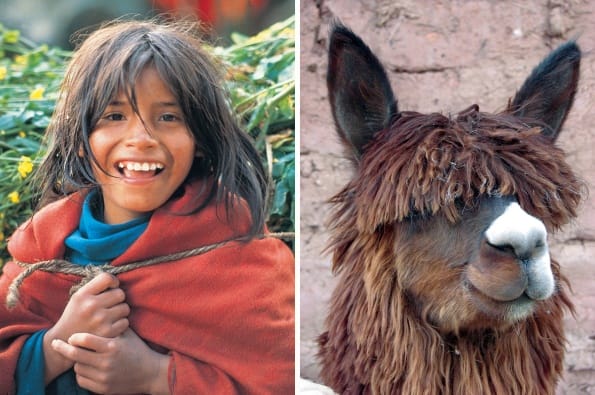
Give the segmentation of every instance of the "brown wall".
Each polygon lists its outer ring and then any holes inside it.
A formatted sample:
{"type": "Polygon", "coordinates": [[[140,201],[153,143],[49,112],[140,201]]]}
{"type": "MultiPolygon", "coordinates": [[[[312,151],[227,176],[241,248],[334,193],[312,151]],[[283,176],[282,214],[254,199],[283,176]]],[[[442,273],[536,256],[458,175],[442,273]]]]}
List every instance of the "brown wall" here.
{"type": "Polygon", "coordinates": [[[320,333],[334,281],[330,273],[330,255],[322,253],[326,240],[325,219],[328,212],[327,199],[337,192],[349,176],[349,162],[343,158],[332,124],[325,85],[327,35],[330,18],[338,17],[368,43],[388,70],[402,110],[457,112],[476,102],[483,111],[495,112],[502,109],[531,70],[551,48],[568,39],[576,38],[584,53],[579,93],[558,143],[567,151],[570,161],[587,182],[592,194],[582,206],[580,218],[561,233],[551,237],[553,255],[560,261],[573,286],[577,317],[567,319],[569,341],[565,382],[560,386],[559,393],[574,394],[595,393],[595,102],[595,3],[585,0],[469,1],[360,0],[302,0],[300,8],[301,28],[301,122],[301,241],[300,245],[301,279],[301,375],[317,380],[318,368],[314,355],[316,351],[315,337],[320,333]]]}

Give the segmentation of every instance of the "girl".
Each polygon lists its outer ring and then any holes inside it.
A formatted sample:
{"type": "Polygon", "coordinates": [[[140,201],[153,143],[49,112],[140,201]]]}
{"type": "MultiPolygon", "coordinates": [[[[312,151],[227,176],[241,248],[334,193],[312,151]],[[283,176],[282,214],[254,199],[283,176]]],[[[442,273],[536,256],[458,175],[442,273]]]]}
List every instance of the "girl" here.
{"type": "Polygon", "coordinates": [[[6,299],[11,282],[26,268],[35,262],[63,259],[84,267],[108,262],[114,267],[236,239],[206,253],[124,272],[117,277],[101,273],[69,297],[69,290],[81,277],[37,270],[19,286],[20,299],[13,309],[0,305],[0,388],[3,393],[127,393],[176,394],[217,393],[280,394],[294,391],[294,280],[293,257],[289,249],[278,239],[255,237],[264,233],[266,177],[257,152],[235,122],[222,89],[218,71],[190,30],[173,25],[134,21],[113,23],[90,35],[76,52],[66,72],[61,95],[48,131],[49,151],[40,168],[42,208],[12,236],[8,248],[15,261],[6,264],[0,283],[0,300],[6,299]]]}

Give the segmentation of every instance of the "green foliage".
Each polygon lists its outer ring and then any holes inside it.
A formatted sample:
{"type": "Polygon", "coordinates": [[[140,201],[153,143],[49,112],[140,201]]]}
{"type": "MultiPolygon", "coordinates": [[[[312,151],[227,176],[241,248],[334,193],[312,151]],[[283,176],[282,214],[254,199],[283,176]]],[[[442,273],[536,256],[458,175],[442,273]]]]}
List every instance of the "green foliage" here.
{"type": "Polygon", "coordinates": [[[6,29],[0,25],[0,240],[1,260],[7,259],[6,244],[6,237],[12,233],[16,227],[32,214],[31,206],[32,194],[27,178],[43,153],[41,142],[44,131],[48,125],[55,103],[56,94],[63,75],[64,65],[69,56],[67,52],[43,45],[37,46],[21,36],[18,31],[6,29]]]}
{"type": "MultiPolygon", "coordinates": [[[[271,231],[294,231],[294,202],[295,132],[294,128],[295,100],[294,66],[295,62],[294,17],[274,25],[253,37],[233,36],[234,44],[228,47],[215,47],[210,49],[222,61],[227,72],[226,79],[231,96],[231,104],[240,117],[244,127],[253,137],[272,178],[274,187],[271,197],[271,208],[268,224],[271,231]]],[[[32,201],[34,197],[27,181],[31,172],[39,163],[44,153],[42,138],[51,116],[66,64],[71,54],[58,48],[50,48],[46,45],[36,45],[20,35],[19,31],[7,29],[0,24],[0,252],[0,266],[8,257],[6,250],[6,238],[24,221],[32,215],[32,201]]]]}
{"type": "Polygon", "coordinates": [[[246,129],[253,136],[272,177],[275,185],[268,224],[272,231],[294,231],[295,175],[295,81],[294,77],[295,61],[295,42],[294,17],[278,23],[252,37],[247,37],[236,34],[232,35],[233,46],[214,48],[214,53],[226,63],[228,84],[234,109],[242,118],[246,129]]]}

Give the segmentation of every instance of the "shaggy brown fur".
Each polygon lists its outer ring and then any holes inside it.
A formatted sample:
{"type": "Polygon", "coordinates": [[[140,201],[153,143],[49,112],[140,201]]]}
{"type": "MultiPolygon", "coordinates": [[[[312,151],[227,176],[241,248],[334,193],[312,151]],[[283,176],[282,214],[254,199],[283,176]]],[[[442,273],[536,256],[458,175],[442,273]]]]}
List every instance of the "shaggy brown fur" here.
{"type": "Polygon", "coordinates": [[[433,215],[442,212],[452,223],[458,219],[461,206],[473,208],[478,196],[516,196],[520,204],[527,212],[543,221],[550,230],[557,229],[576,216],[576,210],[581,199],[581,184],[565,161],[563,151],[552,145],[548,138],[543,136],[539,127],[532,127],[507,113],[496,115],[479,112],[478,106],[472,106],[453,119],[438,113],[428,115],[404,111],[391,127],[380,133],[367,148],[361,159],[358,174],[333,201],[344,205],[338,217],[331,221],[336,223],[342,215],[357,217],[356,226],[362,232],[373,231],[379,225],[400,221],[414,214],[433,215]]]}
{"type": "Polygon", "coordinates": [[[327,324],[330,332],[321,337],[321,356],[335,362],[324,364],[323,375],[342,394],[374,393],[379,394],[550,394],[561,374],[564,349],[562,318],[565,309],[572,309],[557,262],[552,263],[559,287],[555,296],[542,303],[528,320],[509,325],[475,313],[472,306],[457,306],[460,316],[450,318],[450,331],[444,334],[432,321],[432,309],[439,310],[449,300],[461,300],[443,291],[460,280],[462,268],[455,270],[448,267],[450,237],[444,232],[429,231],[427,237],[410,240],[412,221],[425,221],[430,230],[449,226],[428,215],[442,214],[450,224],[460,220],[462,204],[472,212],[480,195],[517,195],[522,206],[533,215],[542,219],[548,228],[557,228],[574,217],[580,198],[581,184],[564,160],[562,151],[554,148],[539,133],[539,128],[530,128],[506,115],[496,116],[480,113],[472,108],[453,120],[439,114],[406,113],[391,127],[399,129],[399,141],[389,133],[383,133],[369,146],[360,163],[360,171],[343,191],[333,199],[337,209],[332,221],[333,269],[341,273],[340,283],[333,297],[327,324]],[[434,253],[443,257],[432,256],[433,237],[444,240],[434,253]],[[424,271],[420,267],[429,263],[433,272],[424,271]],[[411,287],[419,288],[412,296],[411,287]],[[523,173],[514,169],[530,169],[523,173]],[[415,299],[424,294],[424,301],[415,299]],[[474,316],[466,322],[464,316],[474,316]]]}
{"type": "Polygon", "coordinates": [[[538,67],[505,113],[494,115],[482,113],[476,104],[454,117],[398,111],[382,68],[362,41],[341,25],[331,43],[329,66],[329,93],[339,134],[355,157],[356,173],[344,189],[332,199],[335,210],[331,220],[333,269],[341,277],[332,297],[326,332],[319,338],[323,380],[340,394],[553,394],[562,372],[565,341],[562,319],[565,312],[573,309],[558,262],[550,261],[557,289],[547,300],[534,301],[531,315],[510,319],[505,312],[510,302],[491,301],[497,314],[479,308],[466,284],[466,267],[477,255],[484,233],[496,214],[493,208],[513,197],[525,211],[541,220],[549,231],[556,230],[576,216],[583,185],[565,161],[563,152],[552,144],[572,102],[578,76],[578,66],[563,74],[558,53],[538,67]],[[534,106],[530,114],[552,114],[535,99],[550,94],[543,103],[556,103],[562,110],[546,124],[524,116],[517,106],[534,106]],[[539,81],[563,80],[569,76],[563,91],[540,91],[539,81]],[[366,74],[364,66],[373,70],[366,74]]]}
{"type": "Polygon", "coordinates": [[[395,125],[407,137],[399,143],[391,142],[389,133],[379,135],[361,160],[360,172],[342,193],[333,199],[337,209],[332,220],[333,269],[341,273],[340,284],[334,293],[327,323],[330,332],[321,337],[321,356],[334,362],[324,364],[323,376],[340,394],[505,394],[552,394],[563,367],[564,341],[562,318],[565,309],[572,309],[557,262],[552,263],[559,288],[555,296],[542,303],[528,320],[509,325],[477,313],[471,304],[456,306],[460,316],[444,318],[441,327],[450,327],[446,333],[433,322],[432,313],[451,301],[461,302],[460,295],[446,293],[452,285],[459,282],[463,268],[453,269],[447,266],[458,252],[447,255],[453,241],[448,236],[449,223],[459,221],[462,203],[472,212],[480,194],[516,194],[530,213],[543,219],[549,228],[557,228],[574,216],[580,199],[581,184],[564,161],[562,152],[542,139],[539,130],[516,124],[509,117],[466,112],[454,121],[439,114],[427,116],[407,112],[395,125]],[[426,237],[411,239],[411,221],[425,221],[429,231],[426,237]],[[391,178],[393,174],[407,174],[420,180],[408,191],[408,178],[391,178]],[[519,168],[540,168],[540,172],[512,173],[519,168]],[[475,118],[473,133],[469,133],[469,115],[475,118]],[[386,158],[391,153],[390,167],[377,158],[386,158]],[[546,200],[551,191],[558,191],[555,199],[546,200]],[[544,199],[532,199],[527,190],[544,199]],[[440,214],[449,220],[425,216],[440,214]],[[396,199],[399,192],[410,199],[396,199]],[[455,190],[447,188],[457,184],[462,186],[455,190]],[[443,227],[447,232],[434,232],[443,227]],[[441,198],[430,200],[427,195],[441,198]]]}
{"type": "Polygon", "coordinates": [[[510,327],[498,330],[486,329],[457,334],[443,334],[428,321],[419,318],[415,311],[415,303],[389,281],[369,289],[375,295],[371,299],[361,272],[357,270],[343,274],[341,287],[335,293],[331,309],[335,312],[328,320],[329,331],[320,337],[321,355],[325,360],[321,376],[340,394],[528,394],[533,395],[552,394],[563,369],[564,337],[562,324],[563,310],[572,308],[564,288],[546,302],[527,320],[510,327]]]}

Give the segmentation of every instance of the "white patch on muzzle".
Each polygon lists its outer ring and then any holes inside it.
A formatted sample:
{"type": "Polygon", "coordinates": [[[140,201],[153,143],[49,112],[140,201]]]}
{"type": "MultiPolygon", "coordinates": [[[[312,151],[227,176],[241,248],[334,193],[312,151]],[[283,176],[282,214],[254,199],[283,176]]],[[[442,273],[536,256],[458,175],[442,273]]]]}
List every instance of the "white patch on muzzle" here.
{"type": "Polygon", "coordinates": [[[486,231],[485,236],[487,240],[492,246],[512,248],[519,261],[519,265],[523,265],[528,278],[528,286],[525,292],[530,299],[541,300],[549,298],[554,293],[555,283],[552,271],[547,240],[547,232],[544,224],[538,219],[530,215],[522,209],[518,203],[512,202],[506,208],[502,215],[495,219],[486,231]]]}

